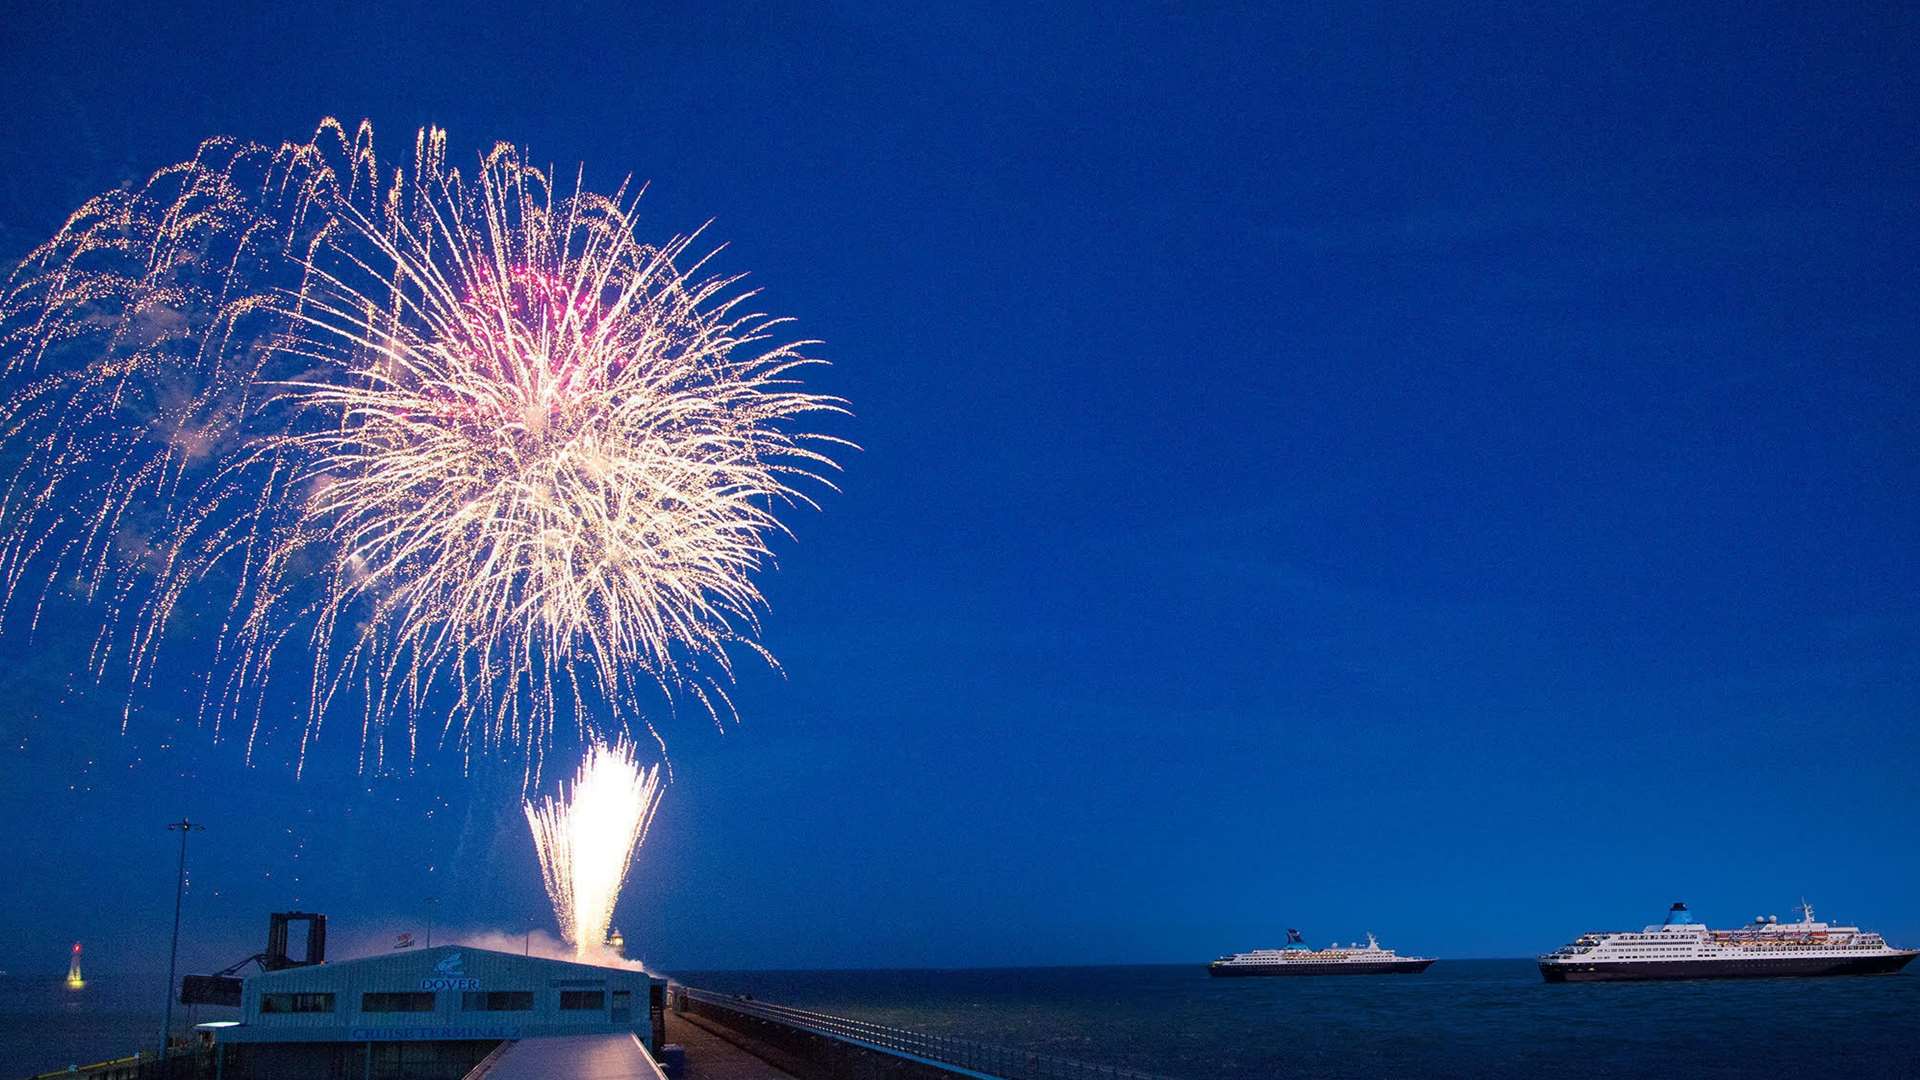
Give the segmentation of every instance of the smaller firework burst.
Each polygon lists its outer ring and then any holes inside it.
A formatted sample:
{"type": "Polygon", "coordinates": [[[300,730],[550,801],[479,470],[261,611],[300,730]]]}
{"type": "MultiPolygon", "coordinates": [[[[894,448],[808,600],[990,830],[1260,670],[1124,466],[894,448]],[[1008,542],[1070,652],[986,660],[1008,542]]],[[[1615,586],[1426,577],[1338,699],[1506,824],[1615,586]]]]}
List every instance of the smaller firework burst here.
{"type": "Polygon", "coordinates": [[[591,743],[570,786],[562,781],[560,796],[522,803],[533,836],[541,871],[562,934],[580,956],[605,942],[614,907],[636,850],[643,842],[662,795],[659,765],[643,768],[637,764],[633,745],[623,739],[611,743],[591,743]]]}

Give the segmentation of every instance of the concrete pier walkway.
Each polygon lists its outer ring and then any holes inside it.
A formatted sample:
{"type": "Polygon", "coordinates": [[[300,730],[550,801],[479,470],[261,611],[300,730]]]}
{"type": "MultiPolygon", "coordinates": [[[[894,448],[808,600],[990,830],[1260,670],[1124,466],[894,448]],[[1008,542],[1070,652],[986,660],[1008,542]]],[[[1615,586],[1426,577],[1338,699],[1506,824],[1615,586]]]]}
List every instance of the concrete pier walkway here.
{"type": "Polygon", "coordinates": [[[795,1080],[792,1074],[780,1070],[729,1041],[695,1017],[669,1010],[666,1014],[666,1042],[680,1044],[685,1050],[684,1080],[795,1080]]]}

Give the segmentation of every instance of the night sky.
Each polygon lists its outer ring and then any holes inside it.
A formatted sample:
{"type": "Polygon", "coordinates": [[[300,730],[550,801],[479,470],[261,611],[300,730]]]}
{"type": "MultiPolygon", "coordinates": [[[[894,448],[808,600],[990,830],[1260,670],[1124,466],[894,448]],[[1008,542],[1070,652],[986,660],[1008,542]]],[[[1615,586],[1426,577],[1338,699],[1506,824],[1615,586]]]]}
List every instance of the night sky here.
{"type": "MultiPolygon", "coordinates": [[[[1680,898],[1717,926],[1812,900],[1821,913],[1919,941],[1920,534],[1914,262],[1920,236],[1916,26],[1910,5],[1612,5],[1217,14],[1202,5],[1089,14],[667,6],[642,14],[461,9],[238,17],[223,6],[11,5],[0,38],[0,251],[11,260],[52,232],[79,200],[188,156],[203,136],[303,139],[322,117],[368,118],[396,160],[422,124],[446,126],[456,158],[506,139],[600,187],[646,180],[645,216],[660,238],[701,225],[833,364],[812,385],[854,402],[844,490],[779,546],[763,638],[786,672],[741,665],[738,727],[654,706],[677,774],[615,921],[646,960],[671,968],[1186,962],[1281,940],[1283,927],[1447,956],[1532,955],[1592,928],[1642,925],[1680,898]]],[[[30,640],[13,619],[0,643],[0,809],[9,825],[0,968],[59,974],[76,939],[99,972],[164,970],[178,816],[200,818],[184,925],[187,967],[221,966],[260,947],[269,910],[328,912],[344,955],[422,928],[430,894],[443,927],[550,927],[511,767],[474,769],[429,743],[411,773],[357,774],[354,721],[327,730],[298,780],[287,759],[298,718],[282,718],[254,758],[155,703],[120,733],[124,692],[74,675],[99,613],[70,608],[30,640]]]]}

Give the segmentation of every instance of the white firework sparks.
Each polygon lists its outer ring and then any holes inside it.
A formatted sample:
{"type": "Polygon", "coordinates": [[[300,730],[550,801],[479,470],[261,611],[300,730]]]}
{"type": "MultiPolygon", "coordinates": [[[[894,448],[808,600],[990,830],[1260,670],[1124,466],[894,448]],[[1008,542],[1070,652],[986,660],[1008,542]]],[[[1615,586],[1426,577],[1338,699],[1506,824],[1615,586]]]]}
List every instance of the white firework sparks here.
{"type": "Polygon", "coordinates": [[[624,741],[609,745],[597,742],[589,747],[569,790],[563,783],[560,797],[522,803],[534,840],[543,879],[563,936],[581,957],[606,941],[614,908],[637,848],[642,845],[662,794],[658,765],[643,769],[636,764],[633,747],[624,741]]]}
{"type": "Polygon", "coordinates": [[[12,607],[70,590],[106,610],[90,662],[96,677],[123,663],[134,693],[151,683],[172,621],[219,627],[195,652],[204,721],[246,720],[251,749],[275,657],[300,650],[312,702],[300,753],[328,715],[355,714],[374,764],[398,730],[412,753],[423,726],[441,725],[468,751],[526,747],[531,774],[560,723],[587,737],[645,722],[636,704],[651,688],[692,694],[716,720],[730,714],[731,646],[759,654],[757,585],[782,508],[813,503],[797,486],[835,467],[824,450],[841,440],[794,429],[801,416],[844,411],[842,402],[797,387],[808,344],[775,337],[784,320],[746,312],[736,278],[702,278],[685,236],[656,246],[637,239],[636,196],[556,187],[508,146],[495,147],[469,176],[446,164],[443,132],[422,131],[410,169],[382,174],[365,124],[352,136],[330,121],[311,142],[270,149],[214,142],[138,190],[96,198],[16,271],[0,304],[0,348],[14,390],[0,410],[0,435],[17,470],[0,495],[0,584],[12,607]]]}

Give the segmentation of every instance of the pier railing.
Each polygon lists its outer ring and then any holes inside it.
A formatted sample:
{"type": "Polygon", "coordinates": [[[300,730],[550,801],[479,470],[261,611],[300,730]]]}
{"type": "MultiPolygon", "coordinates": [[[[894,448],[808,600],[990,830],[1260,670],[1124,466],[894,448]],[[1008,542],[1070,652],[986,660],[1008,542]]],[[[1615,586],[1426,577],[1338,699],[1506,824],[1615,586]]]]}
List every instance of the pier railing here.
{"type": "Polygon", "coordinates": [[[673,990],[691,1001],[884,1052],[952,1066],[1003,1080],[1162,1080],[1151,1074],[1126,1068],[1094,1064],[960,1038],[921,1033],[844,1017],[678,986],[673,990]]]}
{"type": "Polygon", "coordinates": [[[143,1052],[121,1058],[84,1065],[72,1065],[67,1068],[35,1075],[28,1080],[152,1080],[199,1080],[216,1075],[215,1050],[206,1046],[175,1046],[164,1062],[155,1053],[143,1052]]]}

